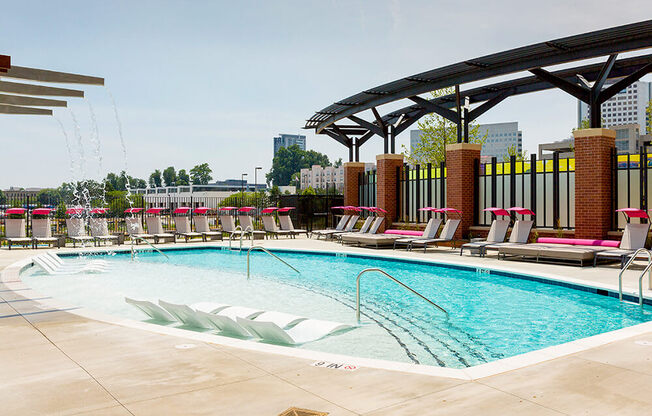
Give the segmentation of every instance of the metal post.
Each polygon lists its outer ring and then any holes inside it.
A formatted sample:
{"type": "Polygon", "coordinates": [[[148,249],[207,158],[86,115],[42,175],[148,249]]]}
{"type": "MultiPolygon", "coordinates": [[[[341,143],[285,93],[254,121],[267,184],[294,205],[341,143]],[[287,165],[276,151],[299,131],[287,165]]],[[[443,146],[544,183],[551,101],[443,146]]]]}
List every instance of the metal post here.
{"type": "Polygon", "coordinates": [[[404,187],[405,189],[405,196],[404,211],[406,222],[410,222],[410,200],[409,202],[410,194],[409,190],[410,184],[410,177],[409,179],[410,170],[409,166],[406,164],[404,165],[405,175],[404,187]]]}
{"type": "Polygon", "coordinates": [[[612,178],[613,182],[612,203],[612,210],[613,214],[612,219],[612,229],[617,231],[618,227],[617,214],[616,209],[618,209],[618,165],[617,156],[615,148],[611,151],[612,165],[612,178]]]}
{"type": "Polygon", "coordinates": [[[421,199],[420,184],[421,180],[420,175],[420,165],[417,163],[415,171],[415,206],[414,208],[416,223],[420,223],[420,217],[418,209],[420,208],[421,199]]]}
{"type": "Polygon", "coordinates": [[[553,228],[562,228],[560,221],[560,195],[559,172],[559,152],[555,151],[553,154],[553,190],[552,188],[553,196],[553,228]]]}
{"type": "Polygon", "coordinates": [[[457,115],[457,143],[461,143],[462,141],[462,126],[461,122],[462,120],[461,103],[460,90],[459,85],[456,85],[455,88],[456,103],[457,115]]]}
{"type": "Polygon", "coordinates": [[[427,167],[427,206],[432,206],[432,164],[428,162],[427,167]]]}
{"type": "Polygon", "coordinates": [[[510,206],[516,206],[516,156],[512,155],[510,157],[510,206]]]}
{"type": "Polygon", "coordinates": [[[394,154],[395,152],[395,128],[393,125],[389,127],[389,133],[391,144],[391,153],[394,154]]]}
{"type": "Polygon", "coordinates": [[[463,112],[464,121],[463,119],[464,132],[464,143],[469,143],[469,111],[467,107],[464,107],[463,112]]]}
{"type": "MultiPolygon", "coordinates": [[[[395,207],[396,217],[391,219],[393,220],[400,218],[400,203],[401,197],[400,199],[401,189],[401,167],[397,165],[396,170],[396,182],[397,180],[396,187],[396,205],[395,207]]],[[[376,190],[374,200],[374,205],[376,205],[377,193],[377,170],[374,173],[374,181],[376,190]]]]}
{"type": "Polygon", "coordinates": [[[440,163],[440,198],[441,208],[446,207],[446,190],[445,181],[446,177],[445,172],[445,162],[443,161],[441,162],[440,163]]]}
{"type": "Polygon", "coordinates": [[[491,204],[492,207],[496,207],[497,203],[497,159],[496,157],[492,157],[491,161],[492,169],[492,174],[491,191],[492,195],[491,204]]]}
{"type": "Polygon", "coordinates": [[[354,151],[353,146],[351,143],[348,147],[349,151],[349,162],[353,162],[354,160],[354,151]]]}
{"type": "Polygon", "coordinates": [[[359,151],[360,147],[359,140],[357,137],[355,140],[355,154],[354,156],[355,162],[359,162],[359,151]]]}
{"type": "Polygon", "coordinates": [[[537,170],[537,154],[531,154],[530,159],[530,209],[534,212],[536,212],[537,206],[537,182],[536,178],[537,170]]]}
{"type": "Polygon", "coordinates": [[[647,203],[647,174],[646,159],[646,155],[645,151],[641,147],[639,156],[640,160],[639,165],[640,175],[639,173],[640,183],[640,209],[646,211],[647,203]]]}
{"type": "Polygon", "coordinates": [[[479,188],[480,174],[480,158],[474,159],[473,170],[474,170],[473,175],[474,180],[473,201],[473,224],[478,226],[479,222],[479,192],[480,186],[479,188]]]}

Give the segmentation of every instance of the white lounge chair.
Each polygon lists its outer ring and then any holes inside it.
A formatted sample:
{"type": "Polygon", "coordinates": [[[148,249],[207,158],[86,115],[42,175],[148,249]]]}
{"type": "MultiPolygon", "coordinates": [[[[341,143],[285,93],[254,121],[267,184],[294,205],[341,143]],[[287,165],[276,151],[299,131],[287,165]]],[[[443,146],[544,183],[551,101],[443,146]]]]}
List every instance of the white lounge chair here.
{"type": "Polygon", "coordinates": [[[430,218],[421,236],[418,237],[400,238],[394,241],[394,248],[395,250],[397,245],[405,245],[407,248],[414,241],[434,239],[437,233],[442,222],[442,219],[432,217],[434,218],[430,218]]]}
{"type": "Polygon", "coordinates": [[[111,235],[108,230],[108,226],[106,218],[91,218],[90,221],[91,236],[95,239],[96,244],[103,242],[106,244],[107,241],[113,243],[117,243],[119,238],[119,237],[115,235],[111,235]]]}
{"type": "Polygon", "coordinates": [[[175,234],[184,238],[186,243],[193,238],[202,238],[202,234],[199,232],[193,232],[192,229],[189,218],[186,216],[174,216],[175,226],[175,234]]]}
{"type": "MultiPolygon", "coordinates": [[[[5,237],[3,238],[7,243],[9,249],[10,251],[13,245],[20,245],[24,247],[33,244],[33,238],[27,237],[26,230],[26,222],[25,218],[6,218],[5,221],[5,237]]],[[[26,212],[23,208],[22,213],[26,212]]]]}
{"type": "Polygon", "coordinates": [[[175,318],[162,308],[154,303],[149,301],[143,300],[137,300],[125,297],[125,302],[135,307],[155,321],[168,323],[171,322],[176,322],[175,318]]]}
{"type": "Polygon", "coordinates": [[[291,345],[303,344],[309,342],[315,341],[337,332],[352,328],[352,326],[335,322],[309,319],[300,322],[292,328],[288,330],[284,330],[272,322],[266,322],[242,318],[237,318],[236,321],[250,333],[264,341],[276,344],[291,345]]]}
{"type": "Polygon", "coordinates": [[[305,234],[309,239],[309,233],[307,230],[294,228],[290,215],[279,215],[280,229],[284,231],[288,231],[292,232],[292,235],[305,234]]]}
{"type": "Polygon", "coordinates": [[[146,216],[146,221],[149,233],[153,235],[155,243],[159,243],[159,241],[169,241],[176,242],[175,235],[170,233],[165,232],[163,228],[160,216],[156,215],[157,216],[146,216]]]}
{"type": "Polygon", "coordinates": [[[509,226],[511,220],[504,220],[494,219],[492,223],[488,234],[486,240],[467,243],[462,245],[460,249],[460,255],[463,254],[464,249],[473,250],[477,250],[482,257],[486,252],[481,248],[490,245],[504,242],[509,226]]]}
{"type": "Polygon", "coordinates": [[[600,251],[595,254],[594,261],[594,267],[599,259],[614,260],[620,260],[621,264],[621,267],[623,267],[628,258],[632,256],[636,250],[646,247],[645,246],[650,227],[650,223],[645,224],[627,223],[624,229],[620,244],[618,249],[600,251]]]}
{"type": "Polygon", "coordinates": [[[231,306],[226,308],[222,309],[215,313],[215,314],[228,317],[234,320],[237,318],[242,318],[253,319],[263,313],[265,311],[258,309],[240,306],[231,306]]]}
{"type": "Polygon", "coordinates": [[[342,244],[347,243],[356,243],[361,246],[361,242],[371,238],[371,239],[382,236],[377,233],[384,220],[384,217],[375,217],[374,221],[366,232],[359,232],[357,233],[353,232],[349,233],[337,234],[334,236],[339,239],[342,244]]]}
{"type": "Polygon", "coordinates": [[[82,273],[98,273],[105,272],[106,268],[96,265],[88,265],[77,267],[63,267],[56,265],[49,256],[39,255],[32,258],[33,263],[39,267],[49,275],[62,275],[82,273]]]}
{"type": "MultiPolygon", "coordinates": [[[[142,224],[140,219],[136,217],[126,217],[125,220],[127,231],[130,237],[134,237],[146,239],[152,239],[155,237],[151,234],[145,233],[143,229],[142,224]]],[[[138,239],[135,240],[136,244],[139,243],[138,239]]]]}
{"type": "Polygon", "coordinates": [[[44,218],[36,219],[32,218],[32,231],[33,247],[37,248],[38,244],[41,243],[51,245],[56,245],[59,249],[59,239],[52,236],[51,229],[51,223],[49,218],[44,218]]]}
{"type": "Polygon", "coordinates": [[[300,322],[308,319],[308,318],[291,314],[281,312],[273,311],[267,311],[258,315],[254,320],[257,322],[270,322],[275,324],[281,328],[285,329],[294,326],[300,322]]]}
{"type": "Polygon", "coordinates": [[[318,240],[321,235],[326,236],[330,235],[330,233],[344,230],[345,227],[350,217],[351,216],[347,214],[342,216],[339,221],[335,228],[336,229],[329,229],[313,231],[311,235],[316,235],[318,240]]]}
{"type": "Polygon", "coordinates": [[[223,215],[219,215],[219,220],[221,224],[222,230],[224,233],[228,233],[230,234],[234,232],[236,228],[235,224],[235,220],[233,216],[232,215],[228,215],[222,214],[223,215]]]}
{"type": "Polygon", "coordinates": [[[87,234],[85,227],[85,221],[81,218],[67,218],[66,222],[68,238],[73,241],[73,247],[75,247],[77,243],[86,244],[84,243],[92,241],[95,239],[87,234]]]}
{"type": "Polygon", "coordinates": [[[422,246],[425,252],[429,244],[434,244],[436,245],[441,242],[445,242],[454,241],[454,236],[461,221],[460,219],[448,219],[445,223],[439,238],[428,239],[418,240],[414,240],[409,244],[408,249],[411,250],[415,246],[422,246]]]}
{"type": "Polygon", "coordinates": [[[346,225],[342,231],[335,231],[330,233],[325,236],[328,238],[333,238],[338,235],[352,232],[359,219],[360,215],[352,215],[346,225]]]}
{"type": "Polygon", "coordinates": [[[159,305],[169,313],[173,317],[184,325],[197,328],[212,328],[205,320],[198,316],[195,310],[186,305],[169,303],[159,299],[159,305]]]}
{"type": "MultiPolygon", "coordinates": [[[[43,255],[49,257],[58,265],[65,267],[65,266],[74,267],[79,267],[79,265],[75,263],[69,263],[65,262],[62,258],[55,253],[51,251],[46,251],[43,255]]],[[[108,266],[109,263],[105,260],[101,259],[89,259],[84,262],[83,265],[91,265],[104,266],[108,266]]]]}
{"type": "Polygon", "coordinates": [[[201,233],[203,241],[211,240],[215,239],[222,240],[223,235],[221,231],[217,231],[211,230],[208,221],[208,217],[204,215],[199,215],[194,217],[195,227],[196,232],[201,233]]]}
{"type": "Polygon", "coordinates": [[[355,230],[347,233],[337,234],[335,235],[340,239],[345,235],[350,235],[363,234],[368,232],[373,222],[375,217],[371,216],[368,216],[365,220],[360,229],[356,231],[355,230]]]}
{"type": "Polygon", "coordinates": [[[510,234],[510,236],[507,242],[498,243],[485,245],[479,249],[481,256],[485,256],[487,251],[492,250],[498,250],[502,247],[504,247],[527,244],[531,230],[534,224],[534,220],[516,220],[510,234]]]}
{"type": "Polygon", "coordinates": [[[230,307],[231,305],[209,302],[201,302],[190,305],[191,308],[195,310],[214,314],[218,312],[223,309],[230,307]]]}
{"type": "Polygon", "coordinates": [[[251,334],[243,327],[234,320],[226,316],[221,316],[201,311],[197,311],[196,314],[214,328],[220,331],[220,334],[239,337],[242,338],[250,338],[251,334]]]}
{"type": "Polygon", "coordinates": [[[238,215],[238,219],[240,223],[240,226],[243,232],[250,233],[255,236],[260,236],[262,240],[267,232],[259,230],[256,230],[253,224],[252,216],[242,214],[244,215],[238,215]]]}
{"type": "Polygon", "coordinates": [[[275,221],[273,216],[269,215],[263,215],[262,217],[263,223],[265,230],[267,236],[272,236],[278,238],[279,235],[292,236],[292,232],[288,231],[280,230],[277,225],[275,221]]]}

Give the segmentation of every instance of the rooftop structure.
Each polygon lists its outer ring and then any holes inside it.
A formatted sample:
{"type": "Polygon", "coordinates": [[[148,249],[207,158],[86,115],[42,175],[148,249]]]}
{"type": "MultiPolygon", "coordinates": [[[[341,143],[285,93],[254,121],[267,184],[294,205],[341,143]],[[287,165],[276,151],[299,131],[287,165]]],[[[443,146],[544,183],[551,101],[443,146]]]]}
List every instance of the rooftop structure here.
{"type": "Polygon", "coordinates": [[[279,134],[279,136],[273,138],[274,146],[274,156],[278,152],[280,148],[286,148],[293,145],[298,145],[301,150],[306,150],[306,136],[302,135],[283,134],[279,134]]]}

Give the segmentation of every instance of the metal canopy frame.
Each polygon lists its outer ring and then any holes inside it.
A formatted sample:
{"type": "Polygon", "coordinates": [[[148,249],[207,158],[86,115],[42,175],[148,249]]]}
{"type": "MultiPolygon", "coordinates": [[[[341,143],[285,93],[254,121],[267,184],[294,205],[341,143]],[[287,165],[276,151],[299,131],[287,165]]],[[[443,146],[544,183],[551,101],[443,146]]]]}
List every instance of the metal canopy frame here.
{"type": "Polygon", "coordinates": [[[590,105],[591,127],[600,127],[600,105],[625,87],[652,71],[652,55],[617,60],[617,54],[652,47],[652,19],[641,22],[554,40],[514,49],[466,61],[400,79],[362,92],[337,102],[315,113],[306,123],[305,129],[315,129],[317,134],[326,134],[349,148],[349,161],[358,160],[359,148],[375,134],[383,138],[385,153],[395,153],[395,136],[427,114],[436,113],[458,125],[458,142],[468,142],[468,127],[469,123],[510,96],[556,88],[560,88],[590,105]],[[461,92],[458,85],[528,70],[535,75],[471,89],[461,92]],[[542,67],[607,56],[606,62],[550,72],[542,67]],[[403,99],[410,99],[414,104],[381,117],[376,107],[403,99]],[[455,85],[455,94],[428,100],[418,96],[420,94],[455,85]],[[374,121],[367,121],[356,115],[367,110],[372,110],[374,121]],[[620,78],[615,84],[603,89],[605,81],[620,78]],[[355,125],[338,124],[346,118],[355,125]],[[470,109],[470,104],[480,104],[474,108],[470,109]]]}
{"type": "Polygon", "coordinates": [[[67,101],[39,97],[42,96],[69,97],[84,97],[84,91],[78,90],[23,83],[8,82],[1,79],[7,78],[50,83],[59,83],[93,85],[104,85],[104,78],[32,68],[15,66],[11,64],[11,57],[6,55],[0,55],[0,113],[2,114],[52,115],[51,107],[67,107],[67,101]]]}

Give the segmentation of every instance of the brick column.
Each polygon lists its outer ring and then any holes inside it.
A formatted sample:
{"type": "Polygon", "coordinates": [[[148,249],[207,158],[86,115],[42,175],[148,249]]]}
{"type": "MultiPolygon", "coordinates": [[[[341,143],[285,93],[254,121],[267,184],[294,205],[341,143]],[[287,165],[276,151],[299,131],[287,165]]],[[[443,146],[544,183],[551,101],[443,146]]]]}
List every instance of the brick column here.
{"type": "Polygon", "coordinates": [[[381,154],[376,156],[377,166],[377,206],[387,211],[383,225],[380,231],[381,232],[390,227],[397,217],[397,206],[398,190],[397,183],[398,179],[397,174],[397,168],[403,167],[404,157],[402,154],[381,154]]]}
{"type": "Polygon", "coordinates": [[[473,225],[474,211],[476,208],[474,204],[475,186],[475,174],[474,169],[475,161],[480,159],[482,145],[470,143],[458,143],[446,145],[446,168],[447,172],[446,197],[446,206],[452,208],[462,211],[460,225],[454,237],[460,239],[468,236],[469,229],[473,225]]]}
{"type": "Polygon", "coordinates": [[[613,212],[612,199],[612,153],[615,146],[616,131],[612,130],[599,128],[574,130],[575,148],[575,238],[601,239],[606,238],[611,226],[613,212]]]}
{"type": "Polygon", "coordinates": [[[359,182],[358,184],[359,174],[364,172],[365,166],[363,162],[346,162],[343,164],[344,170],[344,205],[359,206],[359,182]]]}

